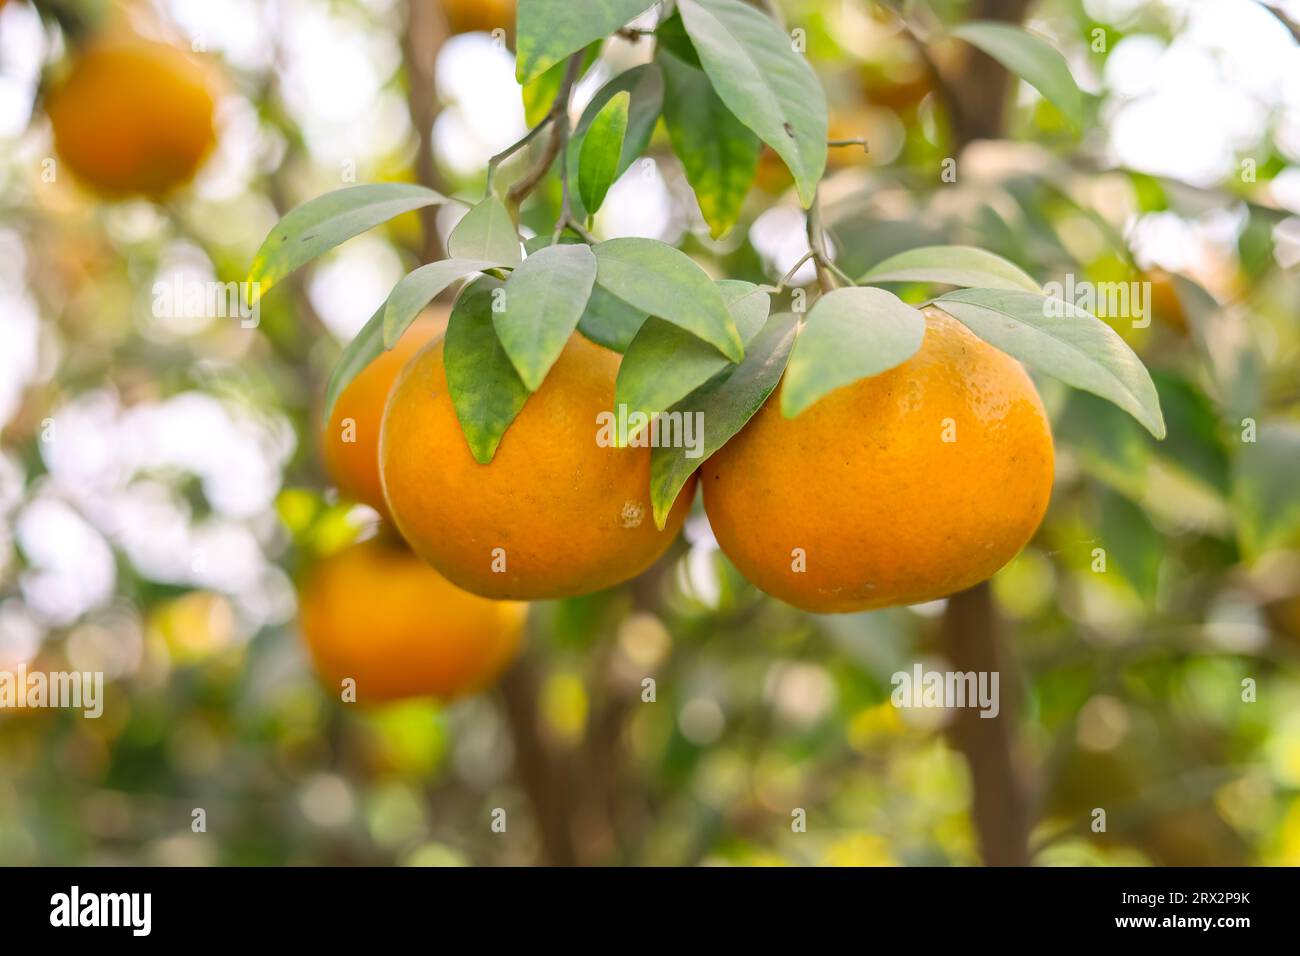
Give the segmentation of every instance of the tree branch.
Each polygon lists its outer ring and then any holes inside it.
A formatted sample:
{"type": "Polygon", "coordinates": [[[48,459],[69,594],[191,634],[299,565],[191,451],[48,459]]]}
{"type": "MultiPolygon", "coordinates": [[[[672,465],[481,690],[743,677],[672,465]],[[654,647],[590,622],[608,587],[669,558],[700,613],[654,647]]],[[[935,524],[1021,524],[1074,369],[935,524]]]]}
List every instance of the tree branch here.
{"type": "Polygon", "coordinates": [[[568,105],[572,90],[585,55],[582,50],[570,56],[564,78],[547,115],[539,126],[551,123],[552,131],[542,155],[523,177],[511,186],[507,194],[507,205],[515,213],[524,200],[537,186],[546,175],[563,145],[567,142],[568,128],[568,105]]]}
{"type": "Polygon", "coordinates": [[[948,736],[968,762],[973,788],[972,813],[984,863],[991,866],[1029,866],[1029,800],[1016,739],[1016,697],[1009,657],[999,641],[997,620],[990,587],[987,582],[949,597],[941,629],[944,652],[954,672],[999,673],[999,711],[995,718],[984,717],[977,708],[960,708],[948,736]]]}
{"type": "MultiPolygon", "coordinates": [[[[448,35],[448,27],[440,3],[435,0],[407,0],[407,23],[402,39],[408,86],[407,95],[410,117],[418,137],[415,171],[420,184],[440,192],[446,191],[437,170],[433,149],[433,125],[442,108],[437,96],[435,67],[438,54],[448,35]]],[[[423,263],[444,259],[444,251],[437,227],[437,205],[420,209],[423,238],[420,252],[423,263]]]]}

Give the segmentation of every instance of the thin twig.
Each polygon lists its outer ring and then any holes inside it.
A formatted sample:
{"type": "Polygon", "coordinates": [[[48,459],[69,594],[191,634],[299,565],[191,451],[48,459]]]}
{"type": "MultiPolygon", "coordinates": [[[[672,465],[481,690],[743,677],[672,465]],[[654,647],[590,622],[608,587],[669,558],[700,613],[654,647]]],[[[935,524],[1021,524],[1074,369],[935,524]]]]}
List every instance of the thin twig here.
{"type": "Polygon", "coordinates": [[[514,213],[546,175],[563,145],[567,143],[568,129],[568,105],[572,90],[585,55],[582,51],[571,56],[560,88],[543,124],[552,123],[552,133],[540,158],[528,172],[510,188],[507,194],[507,204],[514,213]]]}
{"type": "Polygon", "coordinates": [[[869,153],[869,147],[868,140],[864,137],[828,140],[827,145],[832,148],[837,148],[853,146],[860,146],[864,153],[869,153]]]}
{"type": "Polygon", "coordinates": [[[814,257],[815,253],[810,250],[798,259],[796,263],[782,276],[775,290],[775,294],[779,294],[783,292],[800,268],[810,259],[814,257]]]}
{"type": "MultiPolygon", "coordinates": [[[[407,72],[407,100],[411,121],[417,133],[418,145],[415,161],[416,178],[420,184],[439,192],[447,191],[437,170],[433,146],[433,126],[442,108],[436,90],[436,62],[438,54],[448,35],[448,27],[440,5],[430,0],[408,0],[406,29],[403,34],[403,54],[407,72]]],[[[423,234],[420,256],[425,263],[443,258],[444,252],[437,228],[438,207],[432,204],[419,211],[423,234]]]]}
{"type": "Polygon", "coordinates": [[[809,247],[816,267],[818,283],[823,293],[834,290],[836,286],[828,266],[830,260],[825,247],[825,237],[821,222],[820,196],[815,193],[806,217],[806,228],[809,247]]]}
{"type": "Polygon", "coordinates": [[[549,112],[540,122],[517,141],[491,157],[488,162],[486,177],[485,199],[492,195],[492,183],[497,167],[508,158],[526,146],[554,120],[554,114],[549,112]]]}

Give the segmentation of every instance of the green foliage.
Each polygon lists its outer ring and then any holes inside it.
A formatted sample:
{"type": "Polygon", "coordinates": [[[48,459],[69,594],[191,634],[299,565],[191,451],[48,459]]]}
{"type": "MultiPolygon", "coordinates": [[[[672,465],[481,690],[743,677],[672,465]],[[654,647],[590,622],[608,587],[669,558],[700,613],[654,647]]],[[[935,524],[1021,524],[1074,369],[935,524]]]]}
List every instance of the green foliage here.
{"type": "MultiPolygon", "coordinates": [[[[570,182],[579,180],[581,155],[588,133],[597,117],[614,98],[626,93],[629,98],[625,131],[611,181],[617,180],[646,149],[649,144],[663,104],[664,86],[660,71],[655,64],[644,64],[621,72],[598,90],[576,124],[569,142],[566,159],[570,182]]],[[[583,218],[597,210],[583,208],[581,193],[576,198],[575,214],[583,218]]]]}
{"type": "Polygon", "coordinates": [[[458,279],[502,265],[499,261],[447,259],[421,266],[402,278],[391,292],[384,308],[383,341],[385,348],[392,348],[424,308],[443,291],[458,279]]]}
{"type": "Polygon", "coordinates": [[[584,244],[558,244],[541,249],[526,259],[506,280],[501,308],[493,311],[492,319],[499,342],[528,390],[536,391],[561,352],[584,312],[596,278],[597,263],[590,247],[584,244]]]}
{"type": "Polygon", "coordinates": [[[611,294],[637,308],[677,325],[713,345],[729,359],[737,362],[744,355],[741,339],[720,292],[702,268],[680,250],[656,240],[624,237],[599,243],[593,247],[599,266],[596,282],[611,294]]]}
{"type": "Polygon", "coordinates": [[[520,84],[527,85],[553,66],[590,43],[608,36],[651,6],[647,0],[585,0],[580,4],[569,0],[519,0],[517,18],[516,77],[520,84]]]}
{"type": "Polygon", "coordinates": [[[331,192],[308,201],[285,215],[269,234],[254,257],[247,281],[254,284],[255,297],[263,295],[276,283],[295,270],[333,247],[405,212],[448,201],[446,197],[422,186],[403,183],[380,183],[354,186],[331,192]]]}
{"type": "Polygon", "coordinates": [[[506,430],[522,408],[529,394],[499,339],[494,327],[493,307],[505,285],[496,279],[484,278],[475,281],[463,291],[453,308],[444,341],[444,365],[453,404],[468,445],[476,460],[482,464],[490,463],[506,430]]]}
{"type": "Polygon", "coordinates": [[[942,296],[934,303],[963,323],[977,335],[1031,367],[1115,403],[1137,419],[1157,438],[1163,438],[1166,431],[1155,386],[1143,363],[1111,328],[1086,311],[1063,301],[1028,292],[987,289],[963,289],[942,296]]]}
{"type": "Polygon", "coordinates": [[[627,129],[630,93],[624,91],[612,96],[596,115],[587,131],[580,147],[578,185],[580,198],[588,213],[593,214],[598,211],[616,177],[627,129]]]}
{"type": "Polygon", "coordinates": [[[733,437],[763,405],[777,386],[786,367],[796,336],[796,317],[788,312],[772,315],[751,342],[743,362],[722,372],[669,409],[668,414],[700,415],[705,424],[702,454],[697,458],[688,457],[689,449],[681,447],[657,447],[653,449],[651,463],[651,499],[656,525],[662,528],[678,494],[700,464],[733,437]]]}
{"type": "Polygon", "coordinates": [[[742,0],[681,0],[678,9],[704,70],[727,108],[780,155],[793,174],[802,204],[809,206],[826,164],[828,119],[825,96],[817,77],[805,59],[793,51],[790,39],[768,16],[742,0]]]}
{"type": "Polygon", "coordinates": [[[910,249],[889,257],[871,268],[858,280],[864,283],[899,282],[936,283],[961,287],[1019,290],[1042,292],[1036,281],[1017,266],[995,254],[979,248],[966,246],[930,246],[910,249]]]}
{"type": "Polygon", "coordinates": [[[504,266],[517,266],[522,258],[518,233],[510,214],[501,200],[495,197],[489,197],[471,208],[450,233],[447,244],[449,254],[456,259],[481,260],[504,266]]]}
{"type": "Polygon", "coordinates": [[[982,50],[1033,86],[1058,108],[1077,129],[1083,125],[1083,106],[1081,93],[1072,76],[1065,60],[1057,50],[1041,38],[1017,26],[997,22],[974,21],[963,24],[952,31],[952,35],[968,42],[982,50]]]}
{"type": "MultiPolygon", "coordinates": [[[[653,316],[643,324],[627,348],[616,381],[615,407],[626,407],[630,416],[638,412],[648,416],[665,410],[729,366],[728,361],[711,346],[677,326],[653,316]]],[[[719,285],[743,342],[747,346],[768,319],[770,298],[767,292],[751,283],[734,280],[720,280],[719,285]]]]}
{"type": "Polygon", "coordinates": [[[663,111],[666,129],[699,204],[701,212],[715,239],[725,235],[735,224],[756,173],[761,145],[758,137],[736,118],[715,91],[706,73],[661,48],[655,57],[663,72],[666,94],[663,111]]]}
{"type": "Polygon", "coordinates": [[[787,417],[795,417],[834,389],[897,366],[916,353],[925,334],[925,319],[920,311],[904,303],[891,293],[877,288],[842,288],[826,293],[813,304],[790,358],[781,399],[781,411],[787,417]]]}

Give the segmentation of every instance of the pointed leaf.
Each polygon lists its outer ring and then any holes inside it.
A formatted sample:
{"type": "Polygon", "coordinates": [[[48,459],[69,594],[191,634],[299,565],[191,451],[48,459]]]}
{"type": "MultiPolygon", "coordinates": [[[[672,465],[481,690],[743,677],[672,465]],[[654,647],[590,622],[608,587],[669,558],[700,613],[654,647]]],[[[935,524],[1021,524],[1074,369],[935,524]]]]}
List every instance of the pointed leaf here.
{"type": "Polygon", "coordinates": [[[1005,23],[986,21],[975,21],[960,25],[952,31],[952,35],[971,43],[998,61],[1007,69],[1033,86],[1059,109],[1075,127],[1081,127],[1083,120],[1082,96],[1064,57],[1046,40],[1019,27],[1005,23]]]}
{"type": "Polygon", "coordinates": [[[931,246],[911,249],[883,260],[862,276],[860,282],[870,284],[885,282],[920,282],[939,283],[953,286],[1019,290],[1041,293],[1040,285],[1016,265],[1001,257],[976,247],[964,246],[931,246]]]}
{"type": "Polygon", "coordinates": [[[625,91],[617,94],[609,100],[596,116],[586,134],[580,150],[578,183],[579,195],[588,215],[597,212],[615,178],[627,129],[630,94],[625,91]]]}
{"type": "Polygon", "coordinates": [[[347,386],[384,350],[383,329],[385,306],[381,305],[344,349],[327,382],[323,414],[323,423],[328,425],[338,399],[347,386]]]}
{"type": "Polygon", "coordinates": [[[608,291],[633,306],[683,328],[716,347],[729,359],[737,362],[744,356],[741,339],[720,292],[702,268],[683,252],[662,242],[641,238],[619,238],[600,243],[592,248],[599,262],[597,282],[608,291]]]}
{"type": "Polygon", "coordinates": [[[255,255],[248,279],[252,286],[252,298],[256,301],[277,282],[299,267],[328,250],[361,233],[405,212],[448,201],[447,197],[425,187],[406,183],[381,183],[353,186],[331,192],[308,201],[287,213],[272,230],[255,255]]]}
{"type": "Polygon", "coordinates": [[[1065,301],[1027,292],[986,289],[965,289],[945,294],[934,304],[967,326],[979,337],[1031,367],[1116,404],[1138,420],[1157,438],[1163,438],[1166,431],[1154,383],[1141,361],[1113,329],[1089,313],[1065,301]]]}
{"type": "Polygon", "coordinates": [[[512,267],[522,262],[519,237],[511,216],[501,200],[492,196],[473,206],[457,224],[448,237],[448,251],[451,258],[486,261],[512,267]]]}
{"type": "Polygon", "coordinates": [[[434,262],[420,267],[403,277],[392,290],[383,311],[383,346],[391,349],[422,310],[438,295],[454,282],[468,275],[501,265],[501,263],[476,260],[449,259],[434,262]]]}
{"type": "Polygon", "coordinates": [[[1238,536],[1247,559],[1252,561],[1270,549],[1300,545],[1300,484],[1297,480],[1297,467],[1300,463],[1300,425],[1281,421],[1264,424],[1258,428],[1254,442],[1242,442],[1237,452],[1233,470],[1233,498],[1238,519],[1238,536]]]}
{"type": "MultiPolygon", "coordinates": [[[[664,92],[663,78],[658,65],[651,63],[637,66],[620,73],[600,88],[585,108],[571,135],[566,154],[570,182],[578,181],[581,152],[589,130],[602,109],[618,94],[627,93],[630,97],[627,125],[618,162],[613,178],[615,182],[645,150],[649,143],[661,112],[664,92]]],[[[575,216],[583,220],[590,212],[583,205],[581,194],[572,196],[575,216]]]]}
{"type": "MultiPolygon", "coordinates": [[[[567,60],[561,60],[534,80],[522,86],[521,93],[525,114],[525,121],[528,127],[533,128],[544,119],[549,112],[562,86],[567,69],[567,60]]],[[[587,71],[598,56],[603,42],[603,38],[588,45],[584,55],[583,65],[579,71],[579,79],[587,71]]]]}
{"type": "Polygon", "coordinates": [[[530,393],[521,380],[497,337],[492,321],[493,293],[504,285],[492,277],[475,281],[463,291],[453,308],[444,340],[444,363],[451,399],[464,436],[475,459],[481,464],[490,463],[505,432],[524,405],[530,393]]]}
{"type": "Polygon", "coordinates": [[[906,361],[919,350],[925,331],[925,319],[920,311],[906,304],[887,291],[875,288],[840,288],[825,294],[813,304],[793,350],[781,395],[781,412],[787,417],[795,417],[831,391],[860,379],[881,373],[906,361]]]}
{"type": "MultiPolygon", "coordinates": [[[[648,416],[663,411],[728,367],[728,361],[713,348],[690,333],[661,319],[652,317],[643,324],[626,351],[617,376],[615,400],[616,410],[625,406],[629,417],[638,411],[648,416]]],[[[767,320],[770,304],[769,294],[752,283],[723,279],[717,283],[723,294],[743,342],[747,346],[767,320]]],[[[632,430],[626,437],[630,440],[637,432],[632,430]]]]}
{"type": "Polygon", "coordinates": [[[656,447],[651,452],[651,499],[656,525],[662,529],[678,493],[700,464],[738,433],[775,390],[788,361],[796,332],[796,317],[787,313],[772,316],[751,342],[744,361],[733,369],[716,376],[670,409],[668,413],[700,414],[703,425],[703,446],[698,455],[691,458],[692,449],[680,447],[656,447]]]}
{"type": "Polygon", "coordinates": [[[647,319],[648,313],[618,298],[597,283],[593,288],[585,311],[579,322],[578,329],[588,339],[616,352],[624,353],[641,327],[647,319]]]}
{"type": "Polygon", "coordinates": [[[749,189],[755,179],[761,145],[758,137],[735,117],[717,94],[705,73],[661,49],[656,58],[663,73],[666,93],[663,110],[665,124],[675,153],[681,162],[712,236],[718,238],[727,233],[736,222],[749,189]]]}
{"type": "Polygon", "coordinates": [[[537,251],[512,272],[505,284],[504,309],[493,313],[493,323],[502,346],[528,390],[535,391],[563,350],[584,311],[596,277],[597,265],[590,247],[584,244],[566,245],[557,244],[537,251]]]}
{"type": "Polygon", "coordinates": [[[769,16],[742,0],[679,0],[679,12],[703,66],[720,98],[734,115],[777,152],[792,172],[803,206],[809,206],[826,164],[828,116],[825,96],[817,77],[806,60],[792,49],[792,41],[769,16]]]}
{"type": "Polygon", "coordinates": [[[610,35],[653,5],[652,0],[585,0],[579,3],[572,0],[518,0],[516,49],[517,53],[516,78],[521,85],[529,83],[555,64],[592,42],[610,35]]]}

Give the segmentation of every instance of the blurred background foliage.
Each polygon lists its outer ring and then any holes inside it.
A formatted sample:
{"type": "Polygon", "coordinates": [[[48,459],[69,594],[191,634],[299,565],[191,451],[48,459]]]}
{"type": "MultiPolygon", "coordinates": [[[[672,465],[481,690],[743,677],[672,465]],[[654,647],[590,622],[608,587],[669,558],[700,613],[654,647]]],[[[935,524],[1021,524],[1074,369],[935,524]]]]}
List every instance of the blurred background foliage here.
{"type": "MultiPolygon", "coordinates": [[[[345,183],[419,178],[466,198],[481,195],[486,160],[527,128],[508,43],[512,3],[379,0],[162,0],[134,5],[139,28],[197,50],[220,69],[217,148],[192,186],[164,201],[101,201],[67,176],[41,178],[52,138],[41,100],[104,4],[9,0],[0,20],[0,666],[105,671],[109,702],[100,721],[57,710],[0,713],[0,864],[523,864],[542,860],[666,864],[977,864],[968,768],[943,732],[947,714],[892,707],[890,675],[919,661],[938,668],[941,604],[837,617],[808,616],[760,595],[719,555],[699,506],[682,539],[651,572],[621,589],[531,608],[526,658],[500,687],[449,706],[418,700],[362,711],[317,684],[296,630],[295,584],[307,566],[373,526],[374,514],[337,498],[322,475],[314,439],[325,378],[338,353],[402,274],[434,249],[414,213],[348,243],[264,301],[256,330],[228,318],[155,313],[151,288],[162,280],[238,281],[279,214],[345,183]],[[506,809],[508,833],[491,832],[493,809],[506,809]],[[807,811],[807,833],[791,832],[792,809],[807,811]],[[207,833],[191,832],[193,809],[207,810],[207,833]],[[657,701],[641,702],[644,677],[656,678],[657,701]],[[413,35],[408,15],[438,28],[413,35]]],[[[1019,734],[1032,781],[1035,860],[1045,864],[1300,864],[1300,65],[1299,6],[1238,0],[1040,0],[1025,21],[1063,51],[1088,98],[1089,123],[1080,133],[1024,83],[1014,84],[997,140],[967,115],[964,126],[887,5],[858,0],[783,2],[828,90],[833,137],[866,137],[870,149],[835,148],[822,202],[840,265],[852,276],[899,250],[937,242],[979,245],[1012,259],[1041,280],[1151,282],[1151,323],[1111,320],[1155,374],[1170,432],[1162,444],[1105,402],[1040,381],[1058,439],[1058,472],[1049,516],[1032,544],[991,582],[1013,660],[1003,688],[1020,696],[1019,734]],[[1108,810],[1107,833],[1089,831],[1094,807],[1108,810]]],[[[802,216],[781,163],[766,153],[739,227],[712,241],[660,127],[650,153],[614,186],[595,231],[678,241],[715,275],[773,282],[805,253],[802,216]]],[[[967,51],[937,35],[981,4],[934,0],[910,8],[940,72],[958,68],[967,51]]],[[[650,41],[618,39],[576,91],[575,114],[609,75],[647,58],[650,41]]],[[[555,220],[559,184],[549,183],[523,222],[541,232],[555,220]]],[[[446,206],[431,215],[444,238],[458,213],[446,206]]]]}

